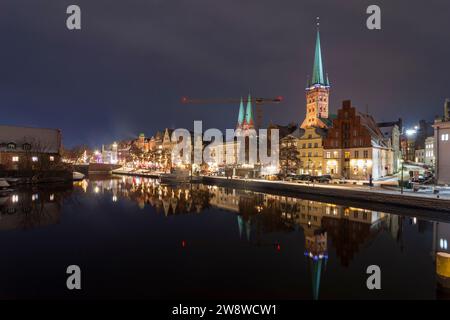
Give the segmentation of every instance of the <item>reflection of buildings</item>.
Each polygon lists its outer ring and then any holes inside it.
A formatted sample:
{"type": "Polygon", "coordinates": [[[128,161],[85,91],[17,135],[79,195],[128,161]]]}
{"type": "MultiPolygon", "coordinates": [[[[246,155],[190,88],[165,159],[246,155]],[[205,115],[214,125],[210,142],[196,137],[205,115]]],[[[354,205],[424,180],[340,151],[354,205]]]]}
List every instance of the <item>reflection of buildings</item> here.
{"type": "Polygon", "coordinates": [[[60,222],[60,213],[64,194],[61,190],[55,191],[41,191],[29,192],[15,192],[5,197],[0,197],[0,231],[19,229],[28,229],[56,224],[60,222]]]}
{"type": "Polygon", "coordinates": [[[207,189],[200,185],[182,185],[174,187],[159,184],[158,180],[136,177],[125,177],[116,179],[94,180],[87,185],[79,185],[86,192],[92,192],[96,194],[110,194],[112,201],[117,202],[121,197],[136,202],[141,209],[148,205],[156,208],[157,212],[163,211],[166,216],[187,213],[195,212],[199,213],[204,209],[209,207],[209,204],[211,195],[207,189]]]}
{"type": "Polygon", "coordinates": [[[155,180],[139,178],[125,177],[113,180],[92,181],[90,186],[85,189],[89,192],[109,193],[113,202],[123,197],[137,202],[141,208],[150,205],[167,215],[173,215],[200,212],[209,207],[216,208],[236,213],[237,222],[236,227],[239,238],[256,246],[265,247],[272,247],[279,251],[282,245],[276,241],[274,235],[302,229],[305,241],[304,252],[311,275],[314,300],[319,298],[321,278],[326,268],[330,249],[333,248],[342,266],[348,266],[360,247],[372,239],[383,229],[388,229],[394,238],[401,242],[401,221],[398,216],[389,215],[384,213],[350,207],[346,207],[320,202],[289,197],[252,192],[248,191],[223,188],[215,186],[195,185],[175,186],[161,185],[155,180]]]}

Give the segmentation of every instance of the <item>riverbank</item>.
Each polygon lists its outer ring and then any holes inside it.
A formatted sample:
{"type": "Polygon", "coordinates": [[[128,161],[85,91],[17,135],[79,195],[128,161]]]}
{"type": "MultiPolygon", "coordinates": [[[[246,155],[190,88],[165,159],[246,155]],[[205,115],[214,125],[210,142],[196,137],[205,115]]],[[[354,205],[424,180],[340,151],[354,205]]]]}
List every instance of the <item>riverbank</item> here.
{"type": "MultiPolygon", "coordinates": [[[[270,193],[287,196],[307,198],[313,200],[332,202],[341,205],[353,206],[368,209],[395,213],[404,212],[404,208],[410,208],[416,211],[418,209],[423,211],[424,216],[447,220],[450,219],[450,197],[446,196],[437,197],[436,195],[413,192],[406,192],[402,195],[399,191],[380,187],[371,187],[360,185],[349,184],[345,185],[329,184],[301,184],[293,182],[279,181],[272,181],[256,179],[228,179],[224,177],[208,176],[202,176],[201,183],[223,187],[238,189],[242,189],[259,192],[270,193]],[[444,213],[445,217],[441,215],[444,213]]],[[[113,174],[154,178],[159,178],[159,173],[148,173],[141,171],[134,171],[114,170],[113,174]]]]}
{"type": "MultiPolygon", "coordinates": [[[[358,186],[352,186],[312,184],[308,185],[286,182],[249,179],[228,179],[220,177],[211,177],[203,176],[203,183],[217,186],[250,190],[252,191],[282,194],[289,196],[304,197],[304,195],[310,195],[321,198],[333,198],[337,204],[341,203],[352,204],[368,203],[375,204],[378,208],[381,206],[395,206],[404,208],[419,209],[441,213],[445,213],[446,217],[450,218],[450,199],[446,198],[438,198],[434,195],[421,194],[415,193],[404,193],[403,195],[395,191],[378,188],[374,188],[358,186]]],[[[365,205],[367,208],[371,205],[365,205]]]]}
{"type": "Polygon", "coordinates": [[[114,170],[113,169],[112,174],[122,175],[131,176],[145,177],[158,179],[159,178],[161,173],[155,172],[151,172],[138,169],[139,170],[128,170],[120,169],[118,170],[114,170]]]}

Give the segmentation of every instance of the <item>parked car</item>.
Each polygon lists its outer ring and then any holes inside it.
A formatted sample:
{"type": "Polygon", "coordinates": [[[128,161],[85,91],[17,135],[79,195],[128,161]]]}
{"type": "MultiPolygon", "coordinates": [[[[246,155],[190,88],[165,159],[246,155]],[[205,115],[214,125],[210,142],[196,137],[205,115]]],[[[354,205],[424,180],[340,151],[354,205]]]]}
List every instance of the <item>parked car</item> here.
{"type": "Polygon", "coordinates": [[[331,175],[323,175],[318,177],[317,177],[316,181],[320,183],[330,183],[332,179],[331,175]]]}

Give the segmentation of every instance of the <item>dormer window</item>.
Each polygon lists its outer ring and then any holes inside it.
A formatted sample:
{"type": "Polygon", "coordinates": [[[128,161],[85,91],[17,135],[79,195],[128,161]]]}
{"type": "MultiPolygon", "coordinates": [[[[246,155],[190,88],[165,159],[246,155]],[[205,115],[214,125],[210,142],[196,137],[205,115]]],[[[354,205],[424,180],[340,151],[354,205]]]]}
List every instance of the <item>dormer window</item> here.
{"type": "Polygon", "coordinates": [[[31,146],[32,148],[31,144],[27,143],[25,143],[22,145],[22,149],[26,151],[27,151],[31,150],[31,146]]]}
{"type": "Polygon", "coordinates": [[[16,148],[16,144],[12,142],[11,142],[7,144],[7,148],[11,150],[15,150],[16,148]]]}

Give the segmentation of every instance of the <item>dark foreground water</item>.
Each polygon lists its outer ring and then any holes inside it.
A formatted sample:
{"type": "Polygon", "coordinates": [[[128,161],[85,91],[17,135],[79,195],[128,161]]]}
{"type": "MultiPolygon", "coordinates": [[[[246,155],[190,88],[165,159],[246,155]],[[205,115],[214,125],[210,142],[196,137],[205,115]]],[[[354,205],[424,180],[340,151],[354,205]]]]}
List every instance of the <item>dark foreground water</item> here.
{"type": "Polygon", "coordinates": [[[449,298],[440,286],[436,271],[436,252],[448,252],[447,243],[450,238],[450,225],[444,222],[436,222],[405,216],[294,198],[200,185],[164,186],[153,180],[127,177],[96,179],[75,184],[73,188],[51,187],[18,191],[0,199],[0,298],[170,298],[326,299],[449,298]],[[81,291],[69,291],[66,286],[66,267],[77,264],[81,269],[81,291]],[[366,269],[370,264],[381,267],[381,290],[368,290],[366,269]]]}

